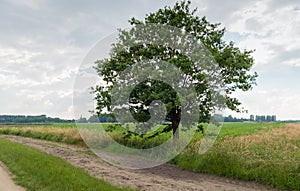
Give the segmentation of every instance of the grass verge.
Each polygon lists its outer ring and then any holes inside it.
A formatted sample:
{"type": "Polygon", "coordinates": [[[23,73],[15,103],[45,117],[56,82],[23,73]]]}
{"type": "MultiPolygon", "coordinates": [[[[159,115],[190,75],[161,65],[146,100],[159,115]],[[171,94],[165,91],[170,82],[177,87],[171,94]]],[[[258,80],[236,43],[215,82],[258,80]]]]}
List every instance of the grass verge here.
{"type": "Polygon", "coordinates": [[[300,124],[286,124],[286,126],[281,128],[275,128],[266,130],[258,131],[254,133],[237,136],[226,136],[220,139],[213,148],[206,153],[201,155],[194,151],[198,149],[191,149],[181,154],[172,161],[180,167],[196,172],[209,173],[240,179],[253,180],[279,189],[288,190],[300,190],[300,124]]]}
{"type": "Polygon", "coordinates": [[[62,159],[36,150],[18,143],[14,143],[0,138],[0,159],[10,170],[15,176],[14,180],[20,185],[31,191],[39,190],[40,191],[80,191],[84,190],[89,191],[94,191],[131,190],[126,188],[118,188],[103,181],[90,176],[88,173],[81,169],[73,166],[62,159]]]}
{"type": "Polygon", "coordinates": [[[65,143],[78,145],[82,146],[86,146],[79,133],[77,128],[67,127],[52,126],[50,127],[47,126],[43,127],[29,127],[25,126],[25,127],[20,126],[18,127],[4,127],[0,128],[0,134],[14,135],[28,137],[47,140],[57,142],[61,142],[65,143]]]}

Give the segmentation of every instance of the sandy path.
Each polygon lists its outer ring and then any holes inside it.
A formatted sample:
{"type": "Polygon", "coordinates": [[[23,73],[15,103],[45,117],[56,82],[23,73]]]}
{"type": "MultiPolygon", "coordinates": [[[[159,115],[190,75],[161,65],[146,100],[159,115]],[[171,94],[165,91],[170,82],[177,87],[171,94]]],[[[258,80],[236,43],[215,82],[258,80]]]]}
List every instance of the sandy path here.
{"type": "Polygon", "coordinates": [[[143,190],[150,190],[171,191],[178,190],[182,191],[184,190],[195,191],[193,190],[202,191],[255,191],[268,190],[263,186],[253,182],[234,180],[226,178],[217,177],[217,176],[195,173],[181,169],[175,166],[166,164],[149,169],[135,170],[122,169],[108,164],[95,156],[86,154],[89,150],[86,148],[60,143],[56,143],[43,140],[7,135],[1,135],[1,137],[8,139],[12,141],[21,143],[43,151],[60,157],[66,160],[73,165],[87,170],[91,175],[105,180],[115,185],[136,188],[143,190]]]}
{"type": "Polygon", "coordinates": [[[11,180],[12,176],[11,176],[9,171],[8,170],[1,161],[0,164],[0,190],[3,191],[24,191],[25,189],[21,188],[23,187],[18,186],[11,180]]]}

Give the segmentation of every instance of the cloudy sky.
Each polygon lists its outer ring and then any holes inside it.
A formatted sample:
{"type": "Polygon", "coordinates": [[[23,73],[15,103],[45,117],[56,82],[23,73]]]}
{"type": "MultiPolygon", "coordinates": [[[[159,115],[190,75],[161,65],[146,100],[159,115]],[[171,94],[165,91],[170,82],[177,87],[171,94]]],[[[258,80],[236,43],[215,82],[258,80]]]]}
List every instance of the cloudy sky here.
{"type": "MultiPolygon", "coordinates": [[[[0,114],[46,114],[53,117],[73,118],[72,101],[73,86],[76,73],[83,59],[95,43],[114,32],[119,28],[125,28],[129,26],[128,21],[132,16],[141,19],[148,13],[153,12],[166,5],[172,6],[176,1],[170,0],[163,1],[141,0],[83,1],[29,0],[25,1],[19,0],[0,0],[0,7],[0,103],[1,107],[0,114]]],[[[276,114],[278,119],[300,119],[300,0],[250,0],[246,1],[230,0],[225,0],[220,4],[220,0],[196,0],[192,2],[193,7],[198,7],[197,15],[206,16],[210,22],[219,22],[228,30],[224,39],[234,41],[239,48],[246,49],[255,49],[254,57],[256,62],[252,70],[258,72],[259,76],[256,87],[250,92],[237,92],[236,96],[242,101],[244,106],[250,113],[238,116],[247,116],[251,114],[276,114]]]]}

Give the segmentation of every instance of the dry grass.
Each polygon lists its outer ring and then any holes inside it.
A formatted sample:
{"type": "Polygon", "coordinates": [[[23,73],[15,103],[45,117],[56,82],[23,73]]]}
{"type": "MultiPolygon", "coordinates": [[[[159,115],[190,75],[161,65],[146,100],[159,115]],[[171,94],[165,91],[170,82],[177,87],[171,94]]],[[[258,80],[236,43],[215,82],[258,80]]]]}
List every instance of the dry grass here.
{"type": "Polygon", "coordinates": [[[249,135],[245,135],[232,138],[228,138],[220,142],[218,145],[219,148],[226,149],[228,152],[238,156],[242,159],[246,160],[249,163],[268,163],[268,161],[272,161],[274,164],[291,163],[299,163],[299,157],[298,159],[300,144],[300,123],[294,123],[292,124],[287,124],[281,128],[277,128],[271,129],[267,131],[258,131],[257,133],[249,135]]]}
{"type": "MultiPolygon", "coordinates": [[[[247,135],[229,136],[221,137],[209,151],[203,155],[195,153],[187,152],[183,153],[177,157],[176,164],[184,168],[199,172],[212,173],[225,176],[250,180],[254,180],[279,189],[288,190],[299,190],[300,186],[300,123],[295,123],[293,124],[283,124],[282,126],[259,130],[247,135]]],[[[199,141],[194,146],[197,148],[199,141]]]]}
{"type": "Polygon", "coordinates": [[[288,141],[296,139],[300,139],[300,123],[294,123],[292,124],[286,124],[284,127],[280,128],[275,128],[271,129],[268,131],[258,131],[257,133],[253,134],[240,136],[223,140],[222,144],[227,145],[225,144],[232,143],[250,145],[255,145],[269,143],[273,143],[281,139],[288,141]]]}
{"type": "Polygon", "coordinates": [[[62,142],[79,144],[83,144],[83,141],[77,128],[69,128],[43,127],[21,127],[23,128],[17,127],[6,127],[0,129],[0,133],[7,134],[19,135],[29,137],[45,139],[49,140],[62,142]]]}

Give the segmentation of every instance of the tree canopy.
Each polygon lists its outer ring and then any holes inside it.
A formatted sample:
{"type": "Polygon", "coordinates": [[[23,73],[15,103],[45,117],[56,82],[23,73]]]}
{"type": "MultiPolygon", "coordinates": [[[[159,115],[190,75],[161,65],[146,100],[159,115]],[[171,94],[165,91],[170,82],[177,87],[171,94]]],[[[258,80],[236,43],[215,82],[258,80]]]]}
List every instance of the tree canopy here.
{"type": "MultiPolygon", "coordinates": [[[[105,112],[114,112],[111,106],[114,89],[116,85],[122,86],[131,80],[122,80],[122,73],[129,67],[133,66],[137,63],[144,61],[148,61],[153,64],[153,60],[156,65],[162,65],[162,61],[172,64],[182,72],[184,76],[182,81],[175,82],[179,77],[173,76],[174,82],[169,83],[176,83],[180,86],[188,81],[193,85],[197,99],[197,112],[199,112],[199,122],[207,122],[216,105],[212,90],[209,81],[211,76],[216,76],[215,80],[221,80],[224,103],[223,107],[239,112],[243,110],[240,108],[241,102],[231,95],[237,90],[248,91],[255,85],[257,73],[249,71],[255,62],[249,50],[241,50],[235,46],[233,42],[226,42],[222,39],[225,33],[225,28],[220,28],[220,23],[211,24],[205,17],[200,18],[196,13],[197,9],[190,9],[191,3],[190,1],[177,2],[172,8],[167,6],[153,13],[147,14],[143,21],[135,18],[128,20],[132,27],[129,31],[123,30],[119,30],[119,35],[118,42],[112,45],[110,54],[110,58],[96,61],[95,68],[98,74],[105,83],[92,88],[97,102],[96,112],[99,114],[105,112]],[[189,51],[192,47],[186,44],[190,43],[188,38],[180,38],[170,41],[172,45],[176,45],[175,48],[163,42],[159,44],[144,43],[140,43],[140,33],[151,37],[157,43],[164,33],[157,34],[158,32],[154,29],[144,28],[144,30],[138,27],[154,24],[161,26],[170,26],[168,31],[173,31],[173,27],[181,30],[187,33],[199,42],[199,46],[204,46],[211,56],[218,68],[212,72],[206,70],[212,70],[212,68],[196,68],[197,60],[201,57],[194,57],[198,59],[192,59],[181,50],[176,47],[181,47],[177,44],[184,44],[185,48],[184,50],[189,51]]],[[[173,86],[160,80],[146,79],[136,84],[129,93],[128,105],[123,108],[128,110],[135,120],[144,122],[149,120],[151,115],[151,107],[160,105],[157,103],[153,105],[153,101],[160,100],[166,108],[164,120],[171,122],[169,130],[173,130],[174,137],[181,121],[184,106],[195,104],[189,102],[189,95],[185,95],[186,98],[185,103],[178,96],[173,86]]],[[[174,73],[163,72],[162,77],[175,74],[174,73]]],[[[147,72],[157,72],[154,66],[151,70],[144,70],[147,72]]],[[[205,64],[211,64],[210,59],[205,64]]],[[[157,115],[163,115],[163,112],[157,115]]]]}

